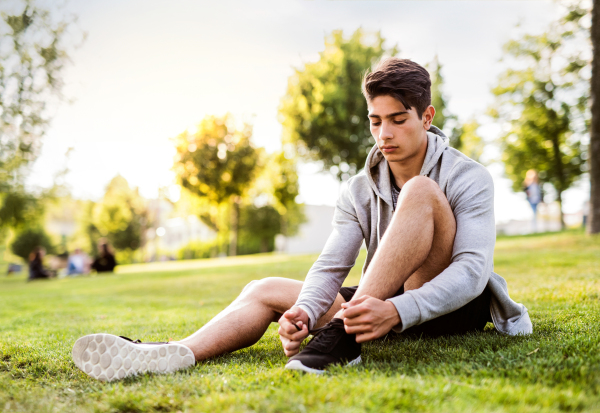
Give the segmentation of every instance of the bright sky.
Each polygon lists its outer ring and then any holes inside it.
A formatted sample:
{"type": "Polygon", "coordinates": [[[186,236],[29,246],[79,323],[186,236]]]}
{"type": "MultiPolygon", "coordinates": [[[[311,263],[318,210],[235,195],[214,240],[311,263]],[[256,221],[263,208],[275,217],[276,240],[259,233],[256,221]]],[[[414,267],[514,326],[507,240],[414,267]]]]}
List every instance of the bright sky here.
{"type": "MultiPolygon", "coordinates": [[[[173,185],[174,178],[171,172],[174,150],[170,139],[196,123],[207,114],[233,113],[237,118],[254,122],[254,142],[272,151],[280,147],[281,127],[277,120],[278,105],[294,67],[316,60],[324,47],[324,36],[337,28],[349,34],[358,28],[382,32],[389,45],[398,43],[402,56],[426,65],[437,54],[443,65],[450,110],[464,120],[474,116],[481,117],[492,100],[490,89],[502,68],[499,60],[503,43],[518,32],[515,26],[518,22],[529,31],[538,32],[556,15],[556,4],[550,1],[382,1],[243,1],[71,0],[66,9],[79,16],[79,26],[89,34],[85,43],[72,54],[72,63],[65,76],[67,96],[73,100],[56,108],[56,115],[45,139],[42,155],[36,162],[30,184],[47,187],[51,185],[53,173],[67,165],[70,170],[67,181],[76,197],[100,198],[109,180],[119,172],[147,198],[156,197],[158,187],[173,185]],[[73,150],[67,162],[64,155],[71,146],[73,150]]],[[[300,172],[302,201],[311,204],[334,204],[340,187],[332,177],[318,173],[316,165],[303,165],[300,172]]],[[[513,194],[499,164],[489,167],[496,181],[496,217],[500,221],[531,216],[524,194],[513,194]]],[[[566,211],[577,211],[586,197],[587,182],[566,194],[566,211]]],[[[482,130],[485,136],[495,138],[496,128],[489,126],[482,130]]]]}

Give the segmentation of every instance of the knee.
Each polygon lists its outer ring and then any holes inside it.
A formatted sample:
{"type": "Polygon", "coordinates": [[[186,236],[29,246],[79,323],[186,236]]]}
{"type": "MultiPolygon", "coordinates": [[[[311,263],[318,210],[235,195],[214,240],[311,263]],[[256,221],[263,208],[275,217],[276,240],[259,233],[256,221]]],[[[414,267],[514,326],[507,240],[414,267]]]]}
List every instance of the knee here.
{"type": "Polygon", "coordinates": [[[267,278],[260,280],[254,280],[247,284],[242,291],[239,297],[255,300],[259,300],[265,298],[269,293],[273,291],[275,280],[272,278],[267,278]]]}
{"type": "Polygon", "coordinates": [[[419,193],[424,194],[431,193],[435,193],[440,190],[438,184],[433,180],[425,176],[415,176],[409,180],[403,185],[402,189],[402,193],[419,193]]]}
{"type": "Polygon", "coordinates": [[[420,204],[424,206],[431,206],[440,201],[447,201],[445,196],[436,182],[428,177],[422,176],[416,176],[405,183],[402,188],[400,195],[402,201],[420,204]]]}

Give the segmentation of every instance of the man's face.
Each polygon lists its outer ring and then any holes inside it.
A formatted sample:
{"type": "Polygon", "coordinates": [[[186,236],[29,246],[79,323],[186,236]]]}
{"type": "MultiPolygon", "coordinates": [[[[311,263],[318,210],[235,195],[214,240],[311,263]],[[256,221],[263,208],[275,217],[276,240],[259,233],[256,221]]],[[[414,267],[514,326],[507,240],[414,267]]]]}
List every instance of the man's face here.
{"type": "Polygon", "coordinates": [[[419,155],[427,145],[426,132],[430,127],[435,111],[433,106],[429,106],[420,119],[414,107],[407,110],[400,101],[390,96],[379,96],[368,102],[370,125],[371,132],[380,150],[388,162],[403,162],[419,155]]]}

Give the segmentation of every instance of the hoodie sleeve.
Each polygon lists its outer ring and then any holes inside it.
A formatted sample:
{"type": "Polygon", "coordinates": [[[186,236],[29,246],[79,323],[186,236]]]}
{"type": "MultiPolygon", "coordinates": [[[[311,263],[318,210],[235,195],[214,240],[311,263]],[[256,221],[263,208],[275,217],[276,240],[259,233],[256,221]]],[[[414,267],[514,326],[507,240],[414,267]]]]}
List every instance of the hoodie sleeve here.
{"type": "Polygon", "coordinates": [[[328,311],[335,300],[340,288],[351,269],[355,264],[364,236],[356,214],[356,210],[348,186],[341,194],[336,205],[333,221],[333,230],[321,254],[308,273],[296,305],[305,310],[309,317],[309,328],[314,328],[318,319],[328,311]]]}
{"type": "Polygon", "coordinates": [[[495,240],[494,197],[493,181],[488,171],[478,163],[471,161],[457,163],[450,174],[446,190],[446,195],[454,214],[457,226],[451,265],[435,278],[418,289],[405,292],[403,295],[389,299],[396,307],[403,323],[394,330],[400,332],[412,326],[420,324],[460,308],[481,294],[487,284],[492,271],[495,240]]]}

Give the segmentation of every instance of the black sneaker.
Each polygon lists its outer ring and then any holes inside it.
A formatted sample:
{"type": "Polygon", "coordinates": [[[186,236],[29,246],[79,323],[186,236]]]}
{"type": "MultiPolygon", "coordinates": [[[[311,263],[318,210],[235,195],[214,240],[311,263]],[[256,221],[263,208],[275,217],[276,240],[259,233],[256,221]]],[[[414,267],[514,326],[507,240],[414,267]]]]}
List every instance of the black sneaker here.
{"type": "Polygon", "coordinates": [[[325,368],[331,365],[339,364],[348,366],[355,365],[361,362],[361,344],[356,342],[355,338],[355,334],[349,334],[345,332],[343,319],[335,318],[323,327],[310,332],[315,336],[300,353],[290,358],[285,368],[305,371],[310,373],[323,374],[325,368]]]}
{"type": "Polygon", "coordinates": [[[134,341],[125,337],[106,334],[91,334],[78,339],[73,347],[72,356],[76,366],[88,375],[102,381],[112,381],[147,372],[160,373],[169,373],[195,365],[195,359],[192,351],[187,347],[178,343],[142,343],[138,340],[134,341]]]}

